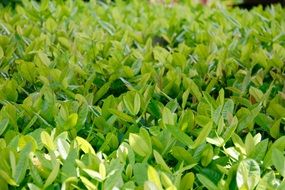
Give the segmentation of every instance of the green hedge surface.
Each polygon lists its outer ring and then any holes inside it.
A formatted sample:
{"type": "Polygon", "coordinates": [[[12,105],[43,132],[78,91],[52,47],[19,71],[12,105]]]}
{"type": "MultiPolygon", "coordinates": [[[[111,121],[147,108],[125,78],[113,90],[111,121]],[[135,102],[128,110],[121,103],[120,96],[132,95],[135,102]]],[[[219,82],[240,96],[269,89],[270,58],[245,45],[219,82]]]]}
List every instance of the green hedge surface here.
{"type": "Polygon", "coordinates": [[[88,2],[68,0],[64,2],[44,0],[40,2],[24,0],[13,8],[9,5],[0,9],[0,189],[47,190],[60,189],[64,190],[83,189],[94,190],[139,189],[154,190],[205,190],[285,190],[285,138],[284,134],[285,118],[285,11],[279,4],[264,8],[256,7],[249,11],[236,8],[230,8],[214,1],[209,7],[189,2],[179,3],[151,3],[141,0],[106,2],[92,0],[88,2]]]}

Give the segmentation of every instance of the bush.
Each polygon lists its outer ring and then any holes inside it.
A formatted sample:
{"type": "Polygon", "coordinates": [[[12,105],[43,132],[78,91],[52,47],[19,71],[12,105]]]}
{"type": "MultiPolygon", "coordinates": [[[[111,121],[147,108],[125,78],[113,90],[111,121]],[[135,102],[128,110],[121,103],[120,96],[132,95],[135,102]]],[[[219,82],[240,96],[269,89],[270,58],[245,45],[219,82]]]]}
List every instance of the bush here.
{"type": "Polygon", "coordinates": [[[284,80],[285,64],[285,11],[279,4],[267,8],[257,7],[250,11],[224,7],[220,5],[209,7],[188,3],[169,6],[161,4],[150,4],[146,1],[134,0],[129,3],[123,1],[107,4],[91,1],[87,3],[69,0],[64,3],[45,0],[40,3],[25,1],[14,9],[4,8],[0,12],[0,190],[15,189],[183,189],[259,189],[285,189],[284,151],[285,147],[284,127],[285,121],[284,80]]]}

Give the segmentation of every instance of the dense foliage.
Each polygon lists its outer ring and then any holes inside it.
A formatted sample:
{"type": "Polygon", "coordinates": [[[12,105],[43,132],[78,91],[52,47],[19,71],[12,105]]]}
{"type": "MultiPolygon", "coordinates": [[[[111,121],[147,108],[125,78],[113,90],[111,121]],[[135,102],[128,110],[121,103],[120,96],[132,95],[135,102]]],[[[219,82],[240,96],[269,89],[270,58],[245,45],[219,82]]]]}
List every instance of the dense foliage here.
{"type": "Polygon", "coordinates": [[[203,189],[280,190],[285,189],[285,139],[284,135],[285,113],[285,10],[278,5],[269,7],[263,10],[260,6],[251,10],[227,9],[220,5],[211,8],[190,4],[178,4],[171,6],[135,0],[128,4],[122,1],[106,4],[93,1],[87,3],[71,0],[64,3],[45,0],[40,3],[25,0],[13,10],[10,6],[1,9],[0,15],[0,190],[13,189],[165,189],[203,189]]]}

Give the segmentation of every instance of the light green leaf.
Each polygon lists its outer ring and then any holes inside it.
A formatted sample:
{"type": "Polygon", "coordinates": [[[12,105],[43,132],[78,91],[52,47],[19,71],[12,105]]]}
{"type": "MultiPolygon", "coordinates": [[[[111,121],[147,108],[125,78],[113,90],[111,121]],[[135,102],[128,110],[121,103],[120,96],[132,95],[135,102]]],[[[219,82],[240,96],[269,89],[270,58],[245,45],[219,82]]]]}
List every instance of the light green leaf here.
{"type": "Polygon", "coordinates": [[[246,154],[249,155],[250,155],[250,154],[254,149],[255,144],[254,139],[250,133],[248,133],[246,137],[245,142],[246,154]]]}
{"type": "Polygon", "coordinates": [[[89,180],[85,177],[83,176],[78,177],[80,178],[82,182],[88,190],[96,190],[97,189],[95,185],[96,184],[94,184],[89,180]]]}
{"type": "Polygon", "coordinates": [[[102,163],[100,163],[99,166],[99,172],[103,180],[106,178],[106,168],[104,164],[102,163]]]}
{"type": "Polygon", "coordinates": [[[47,149],[51,151],[55,150],[55,146],[52,138],[46,131],[42,131],[41,134],[41,139],[42,143],[46,146],[47,149]]]}
{"type": "Polygon", "coordinates": [[[63,138],[58,138],[56,144],[57,142],[57,147],[60,154],[63,159],[66,159],[69,151],[70,146],[69,145],[66,140],[62,139],[63,138]]]}
{"type": "Polygon", "coordinates": [[[94,170],[88,169],[83,169],[84,173],[85,172],[91,177],[99,181],[103,181],[103,176],[100,176],[102,175],[98,172],[94,170]]]}
{"type": "Polygon", "coordinates": [[[241,189],[253,190],[258,183],[260,179],[260,169],[258,163],[254,160],[250,159],[246,159],[241,161],[238,167],[236,178],[238,188],[241,189]]]}
{"type": "Polygon", "coordinates": [[[135,152],[139,155],[143,157],[149,156],[150,155],[152,150],[151,148],[145,140],[140,136],[136,134],[132,133],[130,133],[129,136],[129,141],[130,145],[135,152]]]}
{"type": "Polygon", "coordinates": [[[127,93],[124,97],[123,95],[123,102],[128,111],[133,115],[137,115],[140,109],[141,103],[139,94],[136,92],[131,92],[127,93]]]}
{"type": "Polygon", "coordinates": [[[41,190],[41,188],[40,188],[34,184],[33,183],[29,183],[27,184],[30,190],[41,190]]]}

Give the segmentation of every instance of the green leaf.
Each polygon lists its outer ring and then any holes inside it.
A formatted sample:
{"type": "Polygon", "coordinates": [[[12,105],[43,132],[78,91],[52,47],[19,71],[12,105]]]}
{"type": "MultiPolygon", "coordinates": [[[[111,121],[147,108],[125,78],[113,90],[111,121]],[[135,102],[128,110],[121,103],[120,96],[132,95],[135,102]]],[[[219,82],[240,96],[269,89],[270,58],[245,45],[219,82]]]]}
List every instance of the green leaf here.
{"type": "Polygon", "coordinates": [[[101,182],[102,180],[103,182],[103,176],[100,176],[102,175],[98,172],[94,170],[88,169],[83,169],[83,171],[87,173],[90,177],[97,180],[101,182]]]}
{"type": "Polygon", "coordinates": [[[97,189],[94,183],[93,183],[85,177],[83,176],[78,177],[80,178],[82,182],[88,190],[93,190],[97,189]]]}
{"type": "Polygon", "coordinates": [[[49,65],[51,64],[49,59],[45,53],[39,52],[37,55],[39,59],[42,63],[43,64],[47,66],[51,66],[49,65]]]}
{"type": "Polygon", "coordinates": [[[38,169],[36,167],[32,161],[30,161],[29,164],[30,174],[32,178],[34,183],[39,186],[42,187],[44,183],[43,184],[43,179],[42,179],[38,169]]]}
{"type": "Polygon", "coordinates": [[[213,125],[213,121],[209,121],[203,128],[200,132],[198,136],[194,142],[193,145],[190,146],[191,149],[195,149],[196,148],[201,144],[204,142],[205,142],[206,139],[212,129],[213,125]]]}
{"type": "Polygon", "coordinates": [[[145,140],[145,139],[138,135],[133,133],[130,133],[129,136],[129,141],[130,145],[135,152],[139,155],[143,157],[146,157],[150,155],[152,151],[152,149],[145,140]]]}
{"type": "Polygon", "coordinates": [[[6,182],[10,185],[14,186],[18,186],[17,182],[12,178],[4,171],[1,169],[0,170],[0,174],[1,178],[0,179],[3,178],[5,181],[6,182]]]}
{"type": "Polygon", "coordinates": [[[281,175],[284,177],[285,177],[285,159],[284,155],[281,151],[276,148],[275,147],[272,151],[272,162],[275,167],[280,174],[281,175]]]}
{"type": "Polygon", "coordinates": [[[59,37],[58,40],[61,45],[67,49],[71,48],[71,45],[68,39],[64,37],[59,37]]]}
{"type": "Polygon", "coordinates": [[[282,105],[272,102],[274,103],[270,103],[267,109],[267,113],[269,113],[269,114],[277,119],[284,117],[285,117],[285,109],[282,105]]]}
{"type": "Polygon", "coordinates": [[[78,156],[77,149],[70,148],[66,159],[63,162],[61,170],[61,182],[63,182],[69,178],[72,177],[76,177],[77,175],[77,168],[74,162],[77,158],[78,156]]]}
{"type": "Polygon", "coordinates": [[[3,134],[8,126],[9,122],[9,119],[8,118],[4,118],[4,119],[0,121],[0,136],[3,134]]]}
{"type": "Polygon", "coordinates": [[[104,187],[107,189],[111,189],[115,187],[121,187],[122,183],[123,185],[122,173],[122,169],[118,169],[113,175],[110,175],[110,177],[108,177],[104,183],[104,187]]]}
{"type": "Polygon", "coordinates": [[[200,91],[198,86],[197,85],[193,80],[186,78],[187,84],[188,89],[190,89],[191,94],[195,96],[196,97],[198,101],[200,101],[202,97],[202,95],[200,91]]]}
{"type": "Polygon", "coordinates": [[[275,141],[270,147],[266,154],[265,158],[263,160],[264,167],[268,167],[272,165],[272,152],[274,148],[276,148],[280,150],[281,151],[283,151],[285,148],[285,136],[283,136],[281,137],[276,140],[275,141]]]}
{"type": "Polygon", "coordinates": [[[155,150],[153,150],[154,157],[157,164],[160,165],[161,168],[167,172],[171,173],[171,171],[167,164],[166,163],[161,155],[155,150]]]}
{"type": "Polygon", "coordinates": [[[111,109],[110,107],[109,112],[117,116],[118,118],[123,120],[124,121],[128,122],[132,122],[135,120],[133,118],[125,113],[124,113],[112,108],[111,109]]]}
{"type": "Polygon", "coordinates": [[[183,93],[182,98],[182,109],[184,109],[187,103],[188,98],[190,93],[190,89],[189,88],[183,93]]]}
{"type": "Polygon", "coordinates": [[[206,166],[210,164],[213,158],[214,154],[212,146],[208,144],[207,146],[202,153],[201,162],[202,166],[206,167],[206,166]]]}
{"type": "Polygon", "coordinates": [[[232,140],[235,146],[242,154],[246,154],[245,144],[244,144],[242,140],[237,134],[233,133],[231,137],[232,140]]]}
{"type": "Polygon", "coordinates": [[[70,146],[69,145],[66,140],[62,139],[63,138],[58,138],[56,141],[57,147],[60,154],[63,159],[66,159],[69,151],[70,146]]]}
{"type": "Polygon", "coordinates": [[[167,175],[163,172],[160,173],[161,181],[161,182],[163,186],[164,187],[168,189],[176,189],[168,175],[167,175]]]}
{"type": "Polygon", "coordinates": [[[40,188],[34,184],[30,183],[27,184],[30,190],[41,190],[41,188],[40,188]]]}
{"type": "Polygon", "coordinates": [[[279,183],[275,177],[274,172],[272,171],[270,172],[265,174],[259,182],[256,188],[256,189],[261,190],[273,190],[277,189],[277,188],[279,184],[279,183]]]}
{"type": "Polygon", "coordinates": [[[266,153],[268,146],[268,139],[266,139],[260,142],[255,146],[254,147],[253,151],[250,153],[248,157],[251,158],[252,158],[257,161],[262,161],[266,153]]]}
{"type": "Polygon", "coordinates": [[[223,107],[222,114],[224,119],[227,119],[228,114],[233,114],[234,108],[234,103],[232,99],[228,99],[225,103],[223,107]]]}
{"type": "Polygon", "coordinates": [[[139,134],[145,141],[148,145],[148,147],[152,147],[152,144],[150,136],[148,132],[145,128],[140,128],[139,134]]]}
{"type": "Polygon", "coordinates": [[[105,165],[101,162],[99,165],[99,172],[103,180],[106,178],[106,169],[105,165]]]}
{"type": "Polygon", "coordinates": [[[18,94],[17,90],[18,86],[17,82],[14,80],[10,80],[5,83],[3,84],[5,84],[2,88],[2,90],[0,87],[0,99],[1,101],[1,97],[4,96],[4,98],[8,101],[16,102],[18,98],[18,94]]]}
{"type": "Polygon", "coordinates": [[[166,125],[166,127],[167,131],[168,131],[180,142],[189,147],[191,147],[193,145],[193,141],[187,134],[183,132],[177,127],[173,125],[166,125]]]}
{"type": "Polygon", "coordinates": [[[225,131],[222,136],[224,140],[224,144],[225,143],[232,137],[232,135],[235,131],[238,125],[238,120],[236,116],[231,120],[231,121],[229,126],[227,127],[226,127],[225,131]]]}
{"type": "Polygon", "coordinates": [[[133,168],[134,172],[134,181],[139,185],[143,185],[146,180],[147,182],[148,173],[147,175],[148,165],[144,163],[136,163],[133,168]]]}
{"type": "Polygon", "coordinates": [[[255,101],[260,102],[261,102],[263,98],[263,94],[262,91],[254,87],[250,87],[249,91],[250,95],[254,97],[255,101]]]}
{"type": "Polygon", "coordinates": [[[244,189],[253,190],[258,183],[260,179],[260,169],[258,163],[254,160],[250,159],[246,159],[241,161],[238,167],[236,178],[238,188],[240,189],[244,189]]]}
{"type": "Polygon", "coordinates": [[[175,114],[170,111],[167,107],[164,107],[162,113],[162,119],[165,125],[174,125],[175,123],[175,117],[174,119],[175,114]]]}
{"type": "Polygon", "coordinates": [[[190,172],[186,174],[185,174],[181,180],[181,182],[179,188],[179,189],[184,190],[188,190],[193,188],[193,184],[194,184],[195,177],[194,173],[190,172]]]}
{"type": "Polygon", "coordinates": [[[76,126],[78,119],[78,114],[77,113],[73,113],[69,115],[65,124],[66,125],[66,129],[71,129],[75,126],[76,126]]]}
{"type": "Polygon", "coordinates": [[[171,152],[174,157],[179,161],[183,161],[188,164],[190,165],[191,164],[195,164],[196,162],[196,161],[190,153],[182,147],[178,146],[175,146],[173,147],[171,152]]]}
{"type": "Polygon", "coordinates": [[[60,167],[60,163],[56,161],[56,164],[54,165],[52,170],[50,174],[46,180],[46,181],[44,185],[44,189],[45,188],[52,184],[56,179],[58,175],[60,167]]]}
{"type": "Polygon", "coordinates": [[[0,58],[1,60],[4,56],[4,52],[2,47],[0,45],[0,58]]]}
{"type": "Polygon", "coordinates": [[[276,120],[270,128],[270,134],[273,138],[277,139],[280,135],[280,125],[281,119],[277,119],[279,120],[276,120]]]}
{"type": "Polygon", "coordinates": [[[31,153],[32,147],[32,143],[27,143],[20,153],[18,162],[17,163],[15,172],[13,176],[13,177],[18,185],[19,184],[24,180],[26,172],[28,168],[29,160],[29,154],[31,153]]]}
{"type": "Polygon", "coordinates": [[[12,171],[12,176],[14,176],[16,172],[16,157],[14,152],[10,151],[9,156],[11,169],[12,171]]]}
{"type": "Polygon", "coordinates": [[[57,23],[53,18],[49,17],[44,24],[44,25],[49,32],[54,32],[55,31],[57,27],[57,23]]]}
{"type": "Polygon", "coordinates": [[[216,183],[214,183],[209,179],[203,175],[199,174],[197,174],[197,177],[199,180],[207,189],[212,190],[218,190],[218,187],[214,184],[216,183]]]}
{"type": "Polygon", "coordinates": [[[94,103],[95,103],[103,97],[108,91],[111,85],[111,82],[108,82],[104,84],[96,93],[94,97],[94,103]]]}

